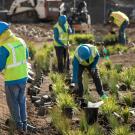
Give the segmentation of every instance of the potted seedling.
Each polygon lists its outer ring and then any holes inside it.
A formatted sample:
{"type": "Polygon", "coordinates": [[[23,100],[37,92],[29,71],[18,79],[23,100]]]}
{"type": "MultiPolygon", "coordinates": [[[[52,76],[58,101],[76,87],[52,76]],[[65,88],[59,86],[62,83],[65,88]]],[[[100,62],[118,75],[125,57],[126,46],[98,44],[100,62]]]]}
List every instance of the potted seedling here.
{"type": "Polygon", "coordinates": [[[62,109],[62,111],[65,115],[66,116],[69,118],[72,118],[73,114],[73,110],[76,109],[76,103],[75,105],[73,98],[68,94],[62,93],[58,95],[56,101],[57,101],[57,105],[62,109]]]}

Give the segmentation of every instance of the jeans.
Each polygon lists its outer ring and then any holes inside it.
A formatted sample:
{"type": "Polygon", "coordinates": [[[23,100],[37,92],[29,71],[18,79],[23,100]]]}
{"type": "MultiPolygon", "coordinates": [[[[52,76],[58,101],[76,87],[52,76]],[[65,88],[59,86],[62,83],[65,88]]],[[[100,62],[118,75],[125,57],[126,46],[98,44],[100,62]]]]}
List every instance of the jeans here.
{"type": "Polygon", "coordinates": [[[12,119],[15,121],[17,128],[22,128],[23,130],[23,122],[24,124],[27,120],[26,104],[26,94],[25,87],[26,89],[26,84],[22,84],[10,85],[5,84],[5,88],[6,96],[7,103],[11,114],[12,119]]]}
{"type": "Polygon", "coordinates": [[[63,46],[61,47],[57,47],[56,45],[55,49],[57,58],[58,66],[58,70],[61,74],[62,73],[64,72],[64,68],[65,69],[69,70],[69,64],[70,66],[69,62],[70,63],[69,57],[68,48],[64,48],[63,46]]]}
{"type": "Polygon", "coordinates": [[[95,70],[95,72],[91,72],[91,67],[89,66],[83,66],[79,64],[78,79],[78,85],[79,87],[78,92],[78,96],[81,97],[83,96],[83,92],[84,92],[83,88],[82,79],[82,75],[85,68],[87,68],[87,69],[92,77],[93,79],[94,84],[95,82],[96,89],[99,95],[102,96],[104,93],[103,86],[102,85],[98,71],[97,67],[95,70]]]}
{"type": "Polygon", "coordinates": [[[122,44],[126,44],[126,35],[125,31],[128,25],[128,21],[124,21],[119,30],[119,43],[122,44]]]}

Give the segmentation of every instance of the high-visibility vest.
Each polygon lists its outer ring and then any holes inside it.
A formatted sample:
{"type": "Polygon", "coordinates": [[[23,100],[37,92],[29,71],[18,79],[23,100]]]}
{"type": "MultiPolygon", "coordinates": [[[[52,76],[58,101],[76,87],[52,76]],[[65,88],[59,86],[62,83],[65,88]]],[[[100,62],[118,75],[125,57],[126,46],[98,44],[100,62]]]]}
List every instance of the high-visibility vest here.
{"type": "Polygon", "coordinates": [[[112,12],[110,16],[114,18],[114,22],[119,28],[125,20],[129,22],[129,18],[123,13],[119,11],[115,11],[117,12],[112,12]]]}
{"type": "MultiPolygon", "coordinates": [[[[66,32],[63,31],[63,30],[59,24],[58,22],[54,27],[55,28],[57,28],[59,33],[59,37],[64,45],[68,45],[68,35],[69,37],[68,32],[69,25],[66,21],[65,26],[66,32]]],[[[57,46],[61,46],[61,44],[59,44],[59,43],[55,41],[55,38],[54,41],[54,45],[57,46]]]]}
{"type": "Polygon", "coordinates": [[[6,66],[3,72],[4,74],[5,81],[11,81],[18,80],[24,78],[28,76],[27,62],[26,55],[26,50],[27,48],[25,42],[20,38],[13,36],[8,39],[10,40],[6,40],[4,41],[2,46],[6,48],[8,50],[9,54],[9,55],[6,62],[6,66]]]}
{"type": "Polygon", "coordinates": [[[78,50],[80,46],[81,46],[83,45],[78,46],[76,50],[75,51],[75,56],[79,62],[79,64],[84,65],[82,66],[87,66],[91,64],[94,60],[94,59],[98,53],[98,51],[96,47],[97,46],[95,46],[88,44],[84,44],[84,46],[86,46],[90,48],[91,52],[91,56],[89,58],[89,62],[86,62],[86,60],[81,59],[78,54],[78,50]]]}

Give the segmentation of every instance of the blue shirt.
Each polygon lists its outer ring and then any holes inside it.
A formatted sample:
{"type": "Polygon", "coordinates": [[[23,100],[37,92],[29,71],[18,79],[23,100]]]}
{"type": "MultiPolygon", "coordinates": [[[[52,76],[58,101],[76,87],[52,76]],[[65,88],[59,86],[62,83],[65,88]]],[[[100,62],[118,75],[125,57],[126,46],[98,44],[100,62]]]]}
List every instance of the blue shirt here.
{"type": "MultiPolygon", "coordinates": [[[[7,49],[5,47],[1,46],[0,49],[0,72],[5,68],[7,59],[9,55],[9,53],[7,49]]],[[[5,84],[9,85],[20,84],[25,84],[27,80],[27,77],[17,80],[13,81],[5,81],[5,84]]],[[[27,60],[29,56],[28,52],[28,49],[26,49],[26,54],[27,60]]]]}
{"type": "MultiPolygon", "coordinates": [[[[64,45],[59,37],[60,37],[59,34],[59,32],[57,28],[54,28],[53,33],[54,31],[54,38],[56,42],[62,46],[64,46],[64,45]]],[[[62,28],[65,33],[66,31],[66,29],[64,25],[61,25],[61,29],[62,28]]],[[[71,32],[72,34],[72,31],[70,27],[68,30],[69,35],[71,32]]]]}
{"type": "MultiPolygon", "coordinates": [[[[75,56],[74,55],[73,62],[73,75],[72,82],[74,83],[78,83],[78,76],[79,66],[79,62],[75,56]]],[[[98,53],[94,59],[93,63],[90,64],[90,68],[93,69],[95,69],[100,57],[100,56],[98,53]]]]}

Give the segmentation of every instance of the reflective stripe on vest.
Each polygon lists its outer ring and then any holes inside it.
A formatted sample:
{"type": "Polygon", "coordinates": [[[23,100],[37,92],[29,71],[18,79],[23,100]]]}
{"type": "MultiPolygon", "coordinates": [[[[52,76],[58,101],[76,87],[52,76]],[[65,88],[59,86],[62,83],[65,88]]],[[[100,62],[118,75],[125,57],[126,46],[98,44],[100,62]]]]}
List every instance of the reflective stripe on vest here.
{"type": "Polygon", "coordinates": [[[123,13],[119,11],[115,12],[112,12],[110,16],[114,18],[114,22],[116,25],[120,27],[125,20],[129,22],[129,18],[123,13]]]}
{"type": "Polygon", "coordinates": [[[26,64],[28,62],[26,60],[18,62],[16,61],[16,57],[15,48],[10,44],[7,45],[12,49],[13,60],[13,64],[10,64],[6,66],[7,69],[10,68],[16,67],[22,65],[22,64],[26,64]]]}
{"type": "MultiPolygon", "coordinates": [[[[68,44],[68,23],[65,24],[65,26],[66,32],[64,32],[60,25],[58,23],[53,27],[56,28],[57,28],[59,33],[59,37],[63,44],[66,45],[68,44]]],[[[61,46],[61,44],[59,44],[59,43],[55,41],[55,38],[54,41],[54,45],[57,46],[61,46]]]]}
{"type": "Polygon", "coordinates": [[[87,62],[79,57],[78,52],[79,47],[83,45],[78,46],[75,52],[75,56],[81,65],[86,66],[90,65],[94,60],[94,59],[96,56],[98,52],[96,48],[97,47],[89,44],[84,44],[85,47],[85,45],[88,46],[90,48],[91,52],[92,55],[89,57],[89,62],[87,62]]]}
{"type": "Polygon", "coordinates": [[[10,40],[10,43],[8,40],[3,44],[3,48],[4,47],[8,50],[9,54],[9,55],[6,62],[6,67],[3,73],[4,73],[5,82],[6,81],[11,81],[18,80],[24,78],[28,76],[28,70],[26,56],[26,50],[27,48],[25,42],[21,39],[16,37],[12,37],[10,40]]]}

